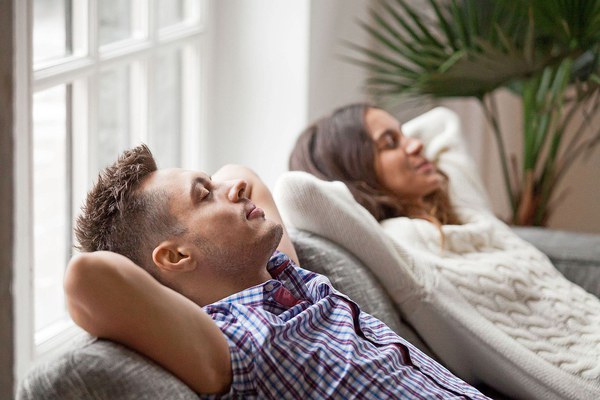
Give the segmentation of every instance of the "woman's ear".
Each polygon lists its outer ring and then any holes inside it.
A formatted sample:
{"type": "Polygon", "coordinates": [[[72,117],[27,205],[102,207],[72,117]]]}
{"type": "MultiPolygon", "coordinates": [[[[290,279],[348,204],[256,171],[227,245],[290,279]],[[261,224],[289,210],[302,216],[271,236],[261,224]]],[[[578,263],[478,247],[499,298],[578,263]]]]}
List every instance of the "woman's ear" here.
{"type": "Polygon", "coordinates": [[[171,241],[163,241],[153,251],[152,257],[155,264],[162,272],[187,272],[196,268],[196,264],[192,258],[190,249],[186,247],[178,245],[171,241]]]}

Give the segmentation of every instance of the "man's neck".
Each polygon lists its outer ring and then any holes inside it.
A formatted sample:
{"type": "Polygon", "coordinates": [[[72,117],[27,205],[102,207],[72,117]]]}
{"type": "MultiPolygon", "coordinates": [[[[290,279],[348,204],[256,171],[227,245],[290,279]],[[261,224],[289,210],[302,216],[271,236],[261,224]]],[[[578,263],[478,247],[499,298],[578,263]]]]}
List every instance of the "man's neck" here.
{"type": "Polygon", "coordinates": [[[225,277],[212,284],[206,285],[204,281],[198,285],[189,285],[188,287],[179,292],[200,306],[203,306],[217,302],[232,295],[243,291],[251,287],[259,285],[271,279],[272,278],[264,265],[256,274],[237,274],[237,276],[225,277]]]}

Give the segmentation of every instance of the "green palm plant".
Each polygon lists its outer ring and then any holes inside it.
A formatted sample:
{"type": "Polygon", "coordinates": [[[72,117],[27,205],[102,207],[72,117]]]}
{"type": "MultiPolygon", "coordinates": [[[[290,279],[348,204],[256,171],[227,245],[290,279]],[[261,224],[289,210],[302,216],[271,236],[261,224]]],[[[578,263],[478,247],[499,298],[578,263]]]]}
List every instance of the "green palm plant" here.
{"type": "Polygon", "coordinates": [[[504,184],[512,212],[511,222],[520,225],[544,225],[559,199],[556,195],[556,186],[575,162],[593,150],[600,142],[600,130],[589,123],[600,105],[600,0],[427,0],[428,12],[418,11],[404,0],[379,1],[371,11],[371,21],[360,23],[377,45],[375,49],[347,43],[355,52],[350,60],[368,69],[367,89],[380,101],[387,101],[401,97],[473,97],[479,100],[494,135],[501,162],[504,184]],[[500,87],[508,88],[521,98],[523,114],[523,157],[519,166],[514,155],[508,154],[499,122],[498,109],[491,94],[500,87]],[[574,123],[578,114],[583,116],[581,125],[574,123]]]}

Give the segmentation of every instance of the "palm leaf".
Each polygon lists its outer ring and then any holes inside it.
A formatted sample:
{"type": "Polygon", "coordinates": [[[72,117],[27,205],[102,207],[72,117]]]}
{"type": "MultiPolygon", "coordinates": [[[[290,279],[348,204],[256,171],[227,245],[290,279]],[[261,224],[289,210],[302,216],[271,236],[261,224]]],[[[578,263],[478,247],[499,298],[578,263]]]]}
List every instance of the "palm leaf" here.
{"type": "Polygon", "coordinates": [[[478,52],[466,52],[464,56],[458,58],[451,66],[429,74],[423,86],[423,93],[437,97],[475,96],[479,97],[494,90],[508,81],[526,76],[536,69],[536,66],[532,66],[522,55],[507,53],[492,47],[480,39],[477,43],[482,50],[478,52]]]}

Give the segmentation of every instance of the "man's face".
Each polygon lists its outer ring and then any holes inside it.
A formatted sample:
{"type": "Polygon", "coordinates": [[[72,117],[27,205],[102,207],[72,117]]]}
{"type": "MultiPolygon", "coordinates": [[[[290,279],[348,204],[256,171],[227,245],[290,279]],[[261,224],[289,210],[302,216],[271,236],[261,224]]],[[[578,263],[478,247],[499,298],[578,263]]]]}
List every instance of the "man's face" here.
{"type": "Polygon", "coordinates": [[[266,219],[262,210],[254,205],[245,195],[246,182],[242,180],[214,181],[205,173],[178,169],[158,170],[150,175],[144,185],[143,190],[159,189],[167,192],[171,213],[186,230],[184,235],[177,239],[183,244],[194,248],[194,257],[206,268],[204,272],[208,280],[213,275],[243,285],[244,281],[252,279],[254,273],[264,273],[266,263],[278,244],[282,233],[281,225],[266,219]]]}

